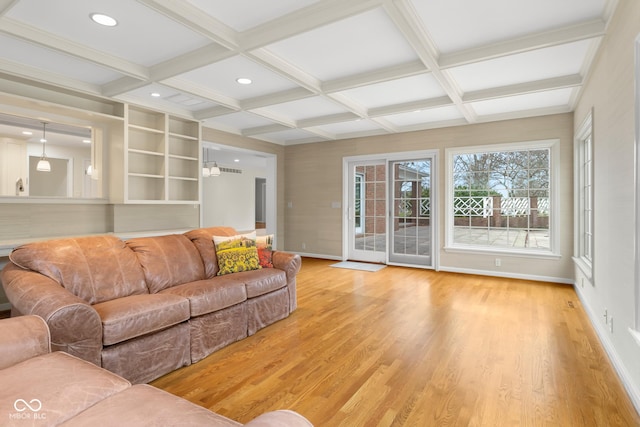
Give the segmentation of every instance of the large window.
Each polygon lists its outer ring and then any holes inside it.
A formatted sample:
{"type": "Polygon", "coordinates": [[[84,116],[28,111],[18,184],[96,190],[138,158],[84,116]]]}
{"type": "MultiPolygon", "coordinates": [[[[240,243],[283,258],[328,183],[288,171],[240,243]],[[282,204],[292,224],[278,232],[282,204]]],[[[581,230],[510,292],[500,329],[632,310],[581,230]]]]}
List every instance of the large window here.
{"type": "Polygon", "coordinates": [[[575,259],[577,264],[587,276],[590,280],[592,276],[594,239],[593,232],[593,163],[592,148],[593,144],[592,127],[592,116],[589,115],[578,131],[576,136],[575,147],[575,154],[576,176],[575,182],[576,190],[575,232],[576,236],[575,253],[575,259]]]}
{"type": "Polygon", "coordinates": [[[528,143],[465,148],[448,150],[449,171],[448,230],[448,248],[516,252],[532,254],[552,254],[554,247],[552,220],[554,208],[552,195],[554,191],[553,178],[554,151],[557,141],[541,141],[528,143]]]}

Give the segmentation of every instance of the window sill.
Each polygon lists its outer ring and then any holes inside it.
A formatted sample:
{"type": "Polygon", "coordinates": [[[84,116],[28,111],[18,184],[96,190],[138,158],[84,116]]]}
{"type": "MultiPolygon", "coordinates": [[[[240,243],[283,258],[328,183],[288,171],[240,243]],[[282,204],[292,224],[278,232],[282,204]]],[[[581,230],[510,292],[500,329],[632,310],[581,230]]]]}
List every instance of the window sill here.
{"type": "Polygon", "coordinates": [[[460,253],[486,255],[500,255],[516,257],[546,259],[560,259],[562,255],[548,251],[519,251],[504,249],[485,247],[476,247],[454,246],[445,246],[444,251],[451,253],[460,253]]]}
{"type": "Polygon", "coordinates": [[[578,267],[584,276],[590,281],[592,281],[593,275],[593,268],[591,264],[587,262],[582,258],[577,257],[573,257],[574,264],[578,267]]]}

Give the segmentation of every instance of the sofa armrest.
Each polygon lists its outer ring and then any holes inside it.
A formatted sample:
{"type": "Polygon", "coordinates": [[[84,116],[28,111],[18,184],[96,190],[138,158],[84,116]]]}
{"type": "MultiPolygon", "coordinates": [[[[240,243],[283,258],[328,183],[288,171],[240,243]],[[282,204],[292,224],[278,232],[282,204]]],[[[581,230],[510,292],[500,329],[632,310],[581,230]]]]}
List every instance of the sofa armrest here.
{"type": "Polygon", "coordinates": [[[71,293],[65,289],[52,279],[33,271],[21,268],[10,262],[4,268],[0,276],[6,295],[15,311],[22,315],[36,315],[41,317],[49,327],[51,339],[51,347],[53,351],[64,351],[95,364],[101,367],[102,333],[102,325],[100,317],[93,307],[71,293]]]}
{"type": "Polygon", "coordinates": [[[0,320],[0,368],[1,370],[33,357],[46,354],[50,352],[50,339],[49,330],[46,324],[42,318],[38,316],[23,316],[19,317],[0,320]]]}
{"type": "Polygon", "coordinates": [[[305,418],[296,412],[288,410],[279,410],[265,413],[257,417],[245,424],[245,427],[313,427],[313,425],[305,418]]]}
{"type": "Polygon", "coordinates": [[[292,253],[281,251],[274,251],[273,253],[272,262],[275,268],[285,271],[287,278],[288,283],[296,278],[295,277],[300,270],[301,266],[301,259],[300,255],[292,253]]]}

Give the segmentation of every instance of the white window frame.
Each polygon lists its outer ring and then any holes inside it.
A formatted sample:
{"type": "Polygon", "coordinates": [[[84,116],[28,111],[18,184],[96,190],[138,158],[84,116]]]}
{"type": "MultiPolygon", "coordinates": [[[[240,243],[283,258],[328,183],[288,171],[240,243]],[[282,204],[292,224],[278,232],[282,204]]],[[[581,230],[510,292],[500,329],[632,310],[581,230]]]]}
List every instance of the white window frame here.
{"type": "Polygon", "coordinates": [[[446,223],[446,240],[445,251],[450,252],[504,254],[532,258],[560,258],[559,249],[559,199],[558,194],[560,170],[560,141],[556,139],[543,140],[463,147],[446,149],[447,174],[446,183],[447,188],[445,200],[446,223]],[[538,150],[541,149],[550,149],[550,165],[549,169],[550,177],[549,199],[550,205],[549,212],[550,218],[549,227],[550,249],[524,248],[510,248],[481,245],[462,244],[454,242],[454,209],[453,205],[454,191],[453,165],[454,156],[463,154],[523,150],[538,150]]]}
{"type": "Polygon", "coordinates": [[[594,232],[594,194],[593,190],[594,180],[593,131],[593,114],[591,111],[576,133],[574,144],[574,228],[574,262],[586,277],[593,285],[594,232]],[[591,240],[589,254],[585,249],[587,240],[591,240]],[[590,223],[585,219],[586,213],[590,211],[590,223]]]}

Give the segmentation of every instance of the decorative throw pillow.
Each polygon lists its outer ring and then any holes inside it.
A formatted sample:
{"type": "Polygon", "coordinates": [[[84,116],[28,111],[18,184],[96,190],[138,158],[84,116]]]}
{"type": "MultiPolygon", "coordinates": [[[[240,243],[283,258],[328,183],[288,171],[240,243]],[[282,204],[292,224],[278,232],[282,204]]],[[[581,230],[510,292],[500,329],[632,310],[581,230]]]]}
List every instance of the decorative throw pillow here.
{"type": "Polygon", "coordinates": [[[274,235],[264,235],[262,236],[257,236],[256,241],[257,248],[260,266],[263,268],[273,268],[274,266],[272,262],[273,250],[272,251],[273,239],[274,235]]]}
{"type": "Polygon", "coordinates": [[[213,236],[219,270],[217,274],[222,275],[238,272],[256,270],[261,268],[259,261],[256,245],[256,235],[254,231],[252,233],[230,236],[213,236]]]}

